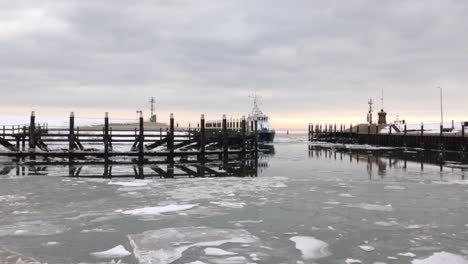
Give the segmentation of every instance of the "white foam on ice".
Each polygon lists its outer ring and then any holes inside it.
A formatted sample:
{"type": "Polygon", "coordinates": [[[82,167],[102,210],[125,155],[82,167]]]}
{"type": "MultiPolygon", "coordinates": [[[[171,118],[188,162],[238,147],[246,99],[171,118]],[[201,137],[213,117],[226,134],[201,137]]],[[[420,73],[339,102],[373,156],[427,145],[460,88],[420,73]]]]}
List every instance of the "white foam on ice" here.
{"type": "Polygon", "coordinates": [[[362,263],[362,261],[360,260],[348,258],[348,259],[345,260],[345,263],[348,264],[353,264],[362,263]]]}
{"type": "Polygon", "coordinates": [[[24,200],[27,198],[25,196],[15,195],[1,195],[0,198],[0,202],[14,202],[24,200]]]}
{"type": "Polygon", "coordinates": [[[125,249],[126,248],[122,245],[119,245],[115,247],[105,251],[99,252],[90,253],[90,255],[94,256],[98,258],[120,258],[125,257],[131,255],[131,253],[125,249]]]}
{"type": "Polygon", "coordinates": [[[395,221],[378,221],[374,223],[375,225],[387,227],[393,226],[397,226],[399,223],[395,221]]]}
{"type": "Polygon", "coordinates": [[[112,182],[112,181],[107,184],[111,185],[115,185],[127,187],[138,187],[147,186],[148,184],[148,182],[133,181],[131,182],[112,182]]]}
{"type": "Polygon", "coordinates": [[[210,247],[207,248],[206,247],[204,251],[206,255],[215,256],[228,256],[237,255],[237,253],[228,251],[222,249],[210,247]]]}
{"type": "Polygon", "coordinates": [[[369,252],[373,251],[376,249],[372,246],[366,245],[362,245],[358,247],[360,248],[360,249],[364,251],[369,252]]]}
{"type": "Polygon", "coordinates": [[[218,247],[227,243],[246,244],[258,243],[258,237],[253,236],[245,230],[237,229],[213,229],[205,227],[183,227],[181,228],[170,228],[158,230],[147,231],[140,234],[130,235],[128,237],[133,248],[133,252],[136,259],[142,264],[162,264],[174,262],[182,256],[183,252],[192,247],[218,247]]]}
{"type": "Polygon", "coordinates": [[[246,204],[244,202],[230,201],[213,201],[209,203],[227,208],[234,208],[232,209],[239,208],[243,208],[246,204]]]}
{"type": "Polygon", "coordinates": [[[328,244],[322,241],[310,236],[294,236],[289,239],[294,242],[296,247],[302,254],[303,259],[309,260],[310,259],[317,259],[329,256],[331,254],[328,249],[328,244]]]}
{"type": "Polygon", "coordinates": [[[173,204],[173,205],[160,206],[156,207],[147,207],[130,210],[124,211],[122,211],[122,214],[135,215],[159,215],[163,213],[166,213],[180,211],[188,210],[193,208],[198,205],[196,204],[177,205],[173,204]]]}
{"type": "Polygon", "coordinates": [[[446,264],[444,263],[451,264],[468,264],[468,259],[462,256],[447,252],[442,251],[444,252],[437,252],[435,253],[431,256],[427,258],[423,259],[415,259],[410,263],[415,264],[446,264]]]}
{"type": "Polygon", "coordinates": [[[0,236],[10,236],[8,235],[17,236],[29,235],[32,236],[42,236],[55,235],[60,234],[69,229],[62,225],[57,225],[53,224],[43,221],[30,221],[26,222],[19,222],[14,224],[8,225],[0,225],[0,236]]]}
{"type": "Polygon", "coordinates": [[[383,188],[385,189],[392,190],[405,190],[406,188],[406,187],[398,185],[387,185],[383,188]]]}
{"type": "Polygon", "coordinates": [[[364,210],[383,211],[389,212],[393,210],[393,209],[392,205],[384,205],[374,204],[362,203],[360,204],[353,204],[347,205],[348,207],[364,209],[364,210]]]}

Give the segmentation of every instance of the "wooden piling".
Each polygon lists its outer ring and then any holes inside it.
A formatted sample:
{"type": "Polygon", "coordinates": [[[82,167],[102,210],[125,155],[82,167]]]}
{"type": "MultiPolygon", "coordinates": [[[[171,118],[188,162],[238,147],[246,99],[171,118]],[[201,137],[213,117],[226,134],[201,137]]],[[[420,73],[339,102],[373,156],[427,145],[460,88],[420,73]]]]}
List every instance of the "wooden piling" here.
{"type": "Polygon", "coordinates": [[[463,123],[462,125],[461,136],[461,147],[463,152],[467,150],[466,147],[465,131],[465,127],[463,123]]]}
{"type": "Polygon", "coordinates": [[[35,145],[36,147],[35,138],[35,111],[32,111],[30,119],[29,136],[29,151],[33,153],[34,151],[35,153],[35,145]]]}
{"type": "Polygon", "coordinates": [[[241,153],[242,151],[241,158],[243,159],[245,158],[246,144],[245,145],[246,137],[246,123],[245,116],[242,116],[241,125],[242,144],[241,153]]]}
{"type": "Polygon", "coordinates": [[[175,162],[174,161],[174,132],[175,134],[174,125],[174,115],[172,112],[170,115],[170,120],[169,133],[168,146],[169,154],[168,161],[171,163],[175,162]]]}
{"type": "Polygon", "coordinates": [[[421,123],[421,130],[420,137],[420,141],[419,143],[420,147],[424,148],[424,123],[421,123]]]}
{"type": "Polygon", "coordinates": [[[69,139],[69,152],[73,152],[74,148],[74,141],[75,121],[74,112],[72,112],[70,113],[69,122],[69,136],[68,141],[69,139]]]}
{"type": "Polygon", "coordinates": [[[229,148],[228,141],[228,137],[227,122],[226,115],[223,115],[222,122],[222,127],[223,145],[223,160],[226,165],[228,161],[228,146],[229,148]]]}
{"type": "Polygon", "coordinates": [[[142,167],[143,159],[144,161],[144,123],[143,114],[141,111],[139,114],[139,127],[138,146],[138,160],[141,166],[138,167],[142,167]]]}
{"type": "Polygon", "coordinates": [[[254,146],[255,150],[254,154],[255,158],[255,162],[257,162],[258,156],[258,137],[257,133],[258,129],[258,122],[256,118],[255,117],[254,124],[254,146]]]}
{"type": "Polygon", "coordinates": [[[200,125],[200,149],[198,159],[200,161],[204,161],[205,159],[205,146],[206,142],[205,125],[205,118],[204,114],[201,114],[200,125]]]}
{"type": "Polygon", "coordinates": [[[103,137],[104,143],[104,149],[106,165],[108,163],[109,155],[109,117],[108,112],[105,112],[104,125],[104,139],[103,137]]]}

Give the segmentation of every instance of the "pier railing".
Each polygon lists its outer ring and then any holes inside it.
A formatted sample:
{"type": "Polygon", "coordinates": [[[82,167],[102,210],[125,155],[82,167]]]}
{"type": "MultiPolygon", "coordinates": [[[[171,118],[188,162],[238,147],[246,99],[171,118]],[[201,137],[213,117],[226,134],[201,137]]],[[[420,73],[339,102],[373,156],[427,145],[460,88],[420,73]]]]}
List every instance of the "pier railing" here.
{"type": "Polygon", "coordinates": [[[391,125],[387,126],[388,132],[384,133],[380,133],[380,127],[376,125],[370,125],[364,126],[360,125],[354,126],[351,124],[348,128],[344,125],[331,125],[309,124],[308,129],[308,137],[309,141],[320,141],[334,143],[357,144],[364,144],[388,147],[415,148],[419,148],[429,150],[455,151],[468,152],[468,139],[465,134],[466,127],[462,126],[461,130],[457,133],[448,133],[441,125],[439,133],[428,133],[424,128],[424,124],[421,124],[420,130],[408,130],[406,124],[403,130],[399,130],[394,126],[391,125]]]}
{"type": "Polygon", "coordinates": [[[175,129],[174,115],[170,114],[169,125],[168,129],[157,129],[145,128],[145,123],[141,112],[137,127],[132,129],[122,128],[113,130],[113,126],[110,122],[108,113],[105,114],[102,126],[94,126],[82,128],[75,126],[75,116],[73,112],[69,115],[69,128],[52,128],[36,123],[36,114],[32,112],[29,125],[19,130],[15,128],[8,130],[6,126],[0,138],[0,145],[4,147],[7,151],[0,151],[0,156],[5,156],[17,158],[34,160],[38,157],[49,158],[67,158],[71,161],[78,159],[86,159],[87,157],[104,158],[105,162],[111,162],[111,157],[134,157],[138,163],[149,162],[148,158],[163,157],[169,162],[174,162],[174,158],[185,159],[194,158],[199,161],[204,161],[214,157],[218,159],[227,161],[233,155],[242,158],[257,158],[258,147],[256,134],[257,122],[253,124],[253,130],[247,130],[246,120],[242,119],[239,124],[240,129],[229,129],[227,120],[224,114],[220,129],[210,129],[206,127],[205,116],[201,115],[199,126],[195,129],[175,129]]]}

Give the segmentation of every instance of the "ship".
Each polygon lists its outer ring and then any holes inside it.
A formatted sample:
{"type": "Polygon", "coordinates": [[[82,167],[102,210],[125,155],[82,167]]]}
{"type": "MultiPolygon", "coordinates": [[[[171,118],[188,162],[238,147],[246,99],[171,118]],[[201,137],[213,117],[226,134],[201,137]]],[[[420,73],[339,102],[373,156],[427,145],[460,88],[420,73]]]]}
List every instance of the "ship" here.
{"type": "Polygon", "coordinates": [[[253,108],[247,119],[249,122],[257,120],[257,139],[259,142],[263,142],[270,143],[274,141],[275,134],[275,130],[271,127],[271,125],[269,121],[269,117],[261,111],[258,105],[258,98],[255,94],[253,97],[253,108]]]}

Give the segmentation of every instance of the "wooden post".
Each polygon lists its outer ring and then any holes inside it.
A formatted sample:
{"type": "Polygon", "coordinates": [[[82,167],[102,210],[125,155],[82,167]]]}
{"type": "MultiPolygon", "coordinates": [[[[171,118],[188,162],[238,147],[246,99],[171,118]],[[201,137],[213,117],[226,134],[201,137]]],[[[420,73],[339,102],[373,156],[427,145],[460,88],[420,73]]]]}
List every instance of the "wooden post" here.
{"type": "Polygon", "coordinates": [[[370,141],[371,134],[370,136],[371,132],[371,126],[372,125],[368,124],[367,131],[367,144],[371,144],[371,139],[370,141]]]}
{"type": "Polygon", "coordinates": [[[466,147],[465,132],[465,128],[464,124],[462,124],[461,137],[461,141],[462,151],[466,151],[466,147]]]}
{"type": "Polygon", "coordinates": [[[420,147],[423,147],[424,149],[424,123],[421,123],[421,127],[420,140],[420,147]]]}
{"type": "Polygon", "coordinates": [[[32,153],[36,152],[35,151],[35,145],[36,147],[35,138],[35,111],[32,111],[30,119],[29,136],[29,151],[32,153]]]}
{"type": "Polygon", "coordinates": [[[200,148],[199,161],[204,161],[205,157],[205,146],[206,142],[205,125],[205,118],[204,114],[201,114],[200,125],[200,148]]]}
{"type": "Polygon", "coordinates": [[[242,146],[241,151],[242,149],[242,159],[246,158],[245,157],[246,145],[245,141],[246,139],[246,123],[245,116],[242,116],[241,124],[242,142],[242,146]]]}
{"type": "Polygon", "coordinates": [[[226,165],[228,161],[228,137],[227,122],[226,115],[223,115],[222,120],[222,126],[223,144],[223,160],[226,165]]]}
{"type": "Polygon", "coordinates": [[[104,139],[103,137],[104,143],[105,161],[107,165],[109,158],[109,117],[108,112],[105,112],[104,125],[104,139]]]}
{"type": "Polygon", "coordinates": [[[174,161],[174,115],[172,112],[170,115],[170,130],[168,142],[169,146],[169,156],[168,158],[170,163],[172,164],[174,161]]]}
{"type": "Polygon", "coordinates": [[[407,146],[407,124],[405,124],[404,127],[404,140],[403,145],[405,149],[407,146]]]}
{"type": "Polygon", "coordinates": [[[258,121],[255,117],[254,124],[254,146],[255,150],[254,154],[256,163],[255,162],[257,168],[258,152],[258,133],[257,135],[258,127],[258,121]]]}
{"type": "Polygon", "coordinates": [[[69,152],[73,152],[74,148],[74,146],[75,122],[74,112],[70,112],[69,123],[69,139],[68,137],[69,143],[69,152]]]}
{"type": "Polygon", "coordinates": [[[444,149],[443,138],[443,125],[441,122],[440,127],[439,143],[439,149],[442,151],[444,149]]]}
{"type": "Polygon", "coordinates": [[[142,172],[138,174],[141,175],[142,175],[143,166],[144,156],[144,123],[143,114],[140,110],[139,115],[139,127],[138,146],[138,153],[139,169],[139,173],[140,171],[142,172]]]}

